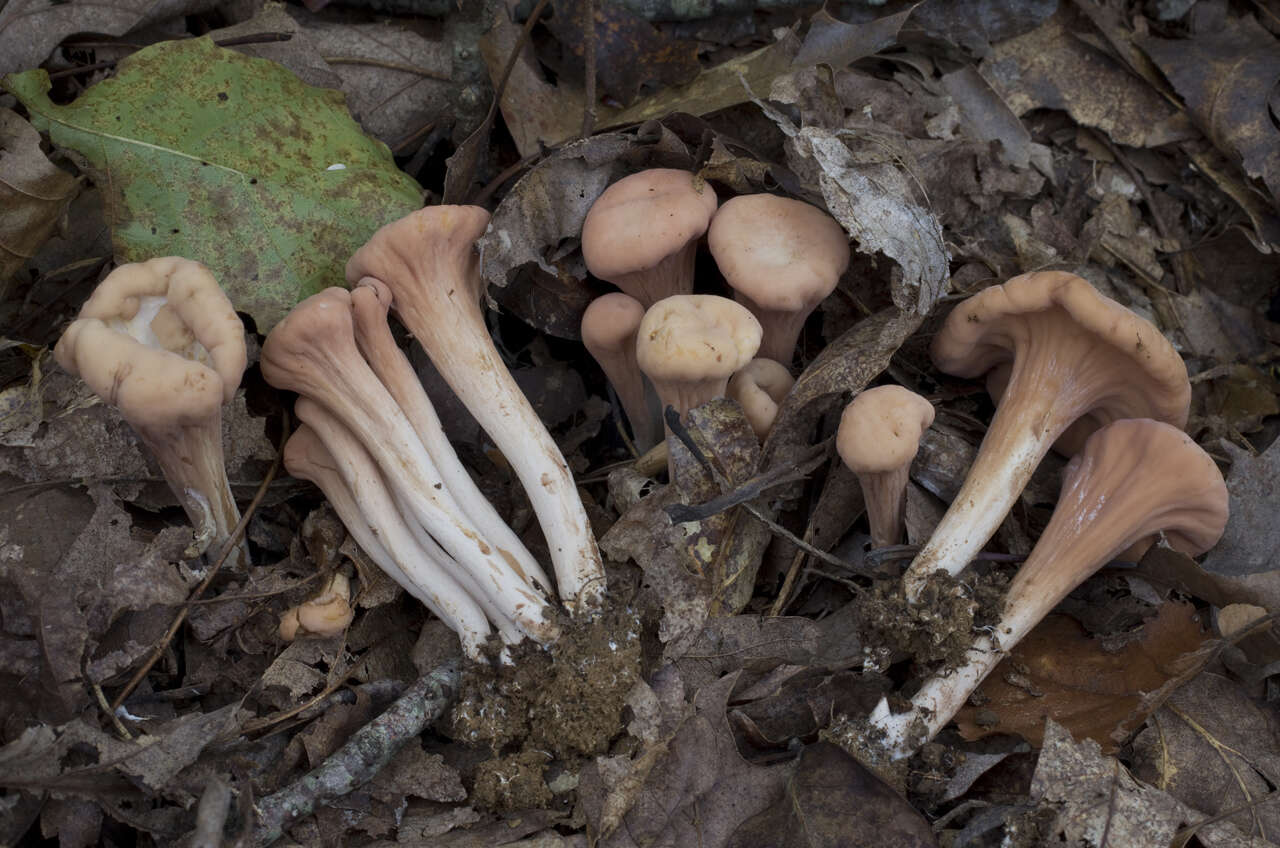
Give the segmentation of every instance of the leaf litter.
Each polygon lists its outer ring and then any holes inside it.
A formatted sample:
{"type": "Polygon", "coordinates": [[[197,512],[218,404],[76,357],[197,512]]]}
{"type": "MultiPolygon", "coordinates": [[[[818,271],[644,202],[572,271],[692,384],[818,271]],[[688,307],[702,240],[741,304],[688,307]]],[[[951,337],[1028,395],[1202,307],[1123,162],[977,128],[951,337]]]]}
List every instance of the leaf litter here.
{"type": "MultiPolygon", "coordinates": [[[[258,813],[304,786],[308,769],[343,763],[349,740],[458,655],[454,637],[380,575],[313,490],[289,479],[270,480],[246,529],[258,567],[221,575],[189,604],[205,573],[180,557],[190,532],[126,423],[58,370],[44,351],[112,262],[183,252],[207,263],[261,334],[305,294],[340,277],[342,262],[379,225],[419,205],[421,193],[481,198],[494,215],[480,248],[495,338],[566,449],[608,563],[613,613],[548,654],[533,650],[511,674],[468,672],[450,713],[289,825],[295,844],[585,845],[1104,844],[1264,845],[1275,841],[1277,650],[1270,620],[1231,635],[1224,625],[1247,603],[1258,616],[1280,611],[1272,463],[1277,432],[1276,215],[1275,20],[1223,4],[1193,4],[1171,17],[1140,5],[972,3],[742,12],[696,21],[643,20],[610,1],[551,3],[550,16],[526,27],[532,4],[492,2],[420,16],[372,8],[304,10],[254,2],[99,8],[74,2],[0,9],[0,49],[13,98],[0,104],[0,183],[17,197],[0,218],[8,341],[0,346],[0,716],[0,842],[35,834],[87,846],[127,831],[136,842],[165,845],[203,829],[218,844],[249,844],[258,813]],[[993,673],[950,728],[899,769],[867,768],[839,744],[884,694],[902,696],[986,623],[987,606],[932,604],[910,625],[892,612],[894,579],[914,548],[869,550],[858,482],[822,450],[844,401],[868,386],[894,381],[928,396],[939,416],[910,472],[906,538],[921,544],[959,488],[993,407],[982,385],[938,376],[927,347],[950,303],[1015,273],[1064,266],[1160,326],[1186,360],[1195,391],[1188,430],[1224,469],[1231,497],[1228,531],[1201,563],[1161,545],[1088,581],[993,673]],[[839,287],[807,324],[794,362],[795,386],[761,445],[732,401],[716,401],[689,414],[669,448],[677,484],[628,452],[604,377],[576,341],[582,309],[608,286],[587,274],[579,238],[587,209],[619,177],[653,165],[694,170],[722,197],[769,190],[824,207],[849,232],[856,255],[839,287]],[[357,617],[343,636],[280,645],[276,617],[336,570],[354,577],[357,617]],[[223,73],[254,106],[218,117],[198,88],[223,73]],[[493,126],[481,119],[519,45],[493,126]],[[239,175],[222,183],[202,171],[220,166],[239,175]]],[[[269,471],[282,403],[252,372],[224,427],[230,477],[243,504],[269,471]]],[[[993,597],[1035,541],[1056,499],[1063,460],[1046,459],[977,569],[993,597]]],[[[447,421],[479,484],[517,528],[530,528],[528,502],[481,432],[447,421]]],[[[698,291],[724,293],[714,262],[698,258],[698,291]]],[[[427,367],[422,376],[440,409],[452,403],[427,367]]]]}

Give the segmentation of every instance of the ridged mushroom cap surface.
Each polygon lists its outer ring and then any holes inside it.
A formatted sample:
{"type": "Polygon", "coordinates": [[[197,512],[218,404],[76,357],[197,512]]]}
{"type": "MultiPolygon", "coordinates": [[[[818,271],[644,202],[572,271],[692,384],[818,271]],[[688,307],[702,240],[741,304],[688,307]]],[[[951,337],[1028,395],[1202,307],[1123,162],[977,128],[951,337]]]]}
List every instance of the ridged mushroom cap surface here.
{"type": "Polygon", "coordinates": [[[933,342],[931,353],[935,365],[945,373],[967,378],[979,377],[998,365],[1012,360],[1011,383],[1022,364],[1022,352],[1033,352],[1039,367],[1086,367],[1093,403],[1089,408],[1100,424],[1120,418],[1153,418],[1181,427],[1186,423],[1190,401],[1190,388],[1184,363],[1157,327],[1093,288],[1085,279],[1065,272],[1051,271],[1022,275],[970,297],[953,310],[933,342]],[[1076,356],[1087,352],[1087,361],[1076,356]]]}
{"type": "Polygon", "coordinates": [[[169,351],[181,357],[208,365],[219,375],[223,384],[224,401],[230,401],[239,385],[248,360],[243,326],[230,301],[208,269],[200,263],[180,257],[160,257],[143,262],[120,265],[102,281],[82,307],[79,318],[97,319],[110,328],[128,334],[145,346],[169,351]]]}
{"type": "Polygon", "coordinates": [[[676,169],[649,169],[626,177],[612,184],[599,196],[586,215],[582,232],[582,248],[587,267],[593,275],[606,280],[652,268],[705,233],[717,209],[717,197],[712,187],[690,172],[676,169]]]}
{"type": "Polygon", "coordinates": [[[850,470],[856,473],[888,472],[909,465],[918,452],[921,437],[934,420],[934,408],[925,398],[900,386],[888,385],[868,389],[857,395],[843,410],[837,434],[837,451],[850,470]]]}
{"type": "Polygon", "coordinates": [[[712,221],[708,236],[708,245],[720,270],[732,288],[766,309],[793,312],[811,309],[834,290],[850,261],[849,238],[837,221],[824,211],[802,201],[766,194],[736,196],[723,204],[712,221]]]}
{"type": "Polygon", "coordinates": [[[748,309],[731,300],[713,295],[677,295],[658,301],[646,311],[637,335],[637,359],[640,367],[651,380],[691,381],[719,378],[727,379],[751,360],[758,349],[761,338],[761,325],[748,309]]]}

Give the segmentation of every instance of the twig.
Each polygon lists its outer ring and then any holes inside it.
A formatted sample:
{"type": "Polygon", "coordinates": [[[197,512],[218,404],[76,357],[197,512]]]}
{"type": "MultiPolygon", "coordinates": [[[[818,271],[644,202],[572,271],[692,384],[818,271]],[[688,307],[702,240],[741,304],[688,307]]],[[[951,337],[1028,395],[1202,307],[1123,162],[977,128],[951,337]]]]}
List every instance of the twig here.
{"type": "MultiPolygon", "coordinates": [[[[215,39],[214,44],[220,47],[228,47],[260,43],[270,43],[288,41],[292,39],[293,34],[288,32],[265,32],[222,39],[215,39]]],[[[87,72],[112,68],[118,63],[119,59],[112,59],[75,67],[49,73],[49,79],[55,79],[87,72]]]]}
{"type": "Polygon", "coordinates": [[[139,684],[159,659],[186,619],[193,604],[207,589],[231,553],[237,549],[249,521],[264,498],[280,467],[284,443],[289,434],[289,415],[287,409],[283,411],[281,440],[274,459],[252,501],[224,543],[216,561],[208,570],[207,574],[178,612],[166,633],[156,645],[147,659],[112,702],[112,709],[117,709],[139,684]]]}
{"type": "Polygon", "coordinates": [[[253,845],[267,846],[279,839],[287,828],[313,812],[317,808],[344,796],[374,777],[406,743],[418,736],[429,724],[443,714],[456,696],[460,678],[460,669],[457,660],[452,660],[416,680],[388,709],[368,724],[356,731],[342,747],[309,773],[293,784],[261,800],[257,806],[258,822],[254,832],[253,845]]]}
{"type": "Polygon", "coordinates": [[[592,135],[596,118],[596,72],[597,68],[595,18],[595,0],[583,0],[585,22],[583,29],[585,61],[585,75],[584,110],[581,137],[586,138],[592,135]]]}
{"type": "Polygon", "coordinates": [[[448,81],[452,79],[450,75],[430,70],[408,63],[397,62],[354,56],[332,55],[325,55],[321,57],[328,64],[340,64],[363,65],[407,72],[423,77],[437,80],[448,81]]]}
{"type": "Polygon", "coordinates": [[[134,741],[134,737],[120,720],[116,712],[107,701],[104,693],[101,687],[97,682],[92,685],[92,690],[96,700],[104,714],[110,719],[119,736],[126,741],[134,741]]]}
{"type": "Polygon", "coordinates": [[[699,505],[673,504],[664,508],[671,520],[678,523],[703,520],[733,507],[755,499],[771,488],[781,485],[804,480],[819,466],[828,460],[833,438],[810,448],[807,453],[792,464],[779,464],[751,478],[735,488],[721,494],[699,505]]]}

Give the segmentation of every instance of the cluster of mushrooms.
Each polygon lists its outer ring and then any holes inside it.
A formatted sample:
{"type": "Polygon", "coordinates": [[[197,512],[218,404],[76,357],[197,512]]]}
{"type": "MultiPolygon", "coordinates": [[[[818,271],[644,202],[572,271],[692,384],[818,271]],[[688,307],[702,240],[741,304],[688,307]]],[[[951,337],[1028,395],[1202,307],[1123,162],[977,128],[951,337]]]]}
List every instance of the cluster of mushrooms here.
{"type": "MultiPolygon", "coordinates": [[[[554,641],[561,631],[552,592],[574,616],[591,615],[604,605],[605,579],[595,539],[566,461],[500,358],[485,325],[476,241],[488,227],[489,213],[475,206],[424,208],[380,229],[346,266],[348,288],[329,288],[303,301],[269,333],[261,353],[262,374],[272,386],[297,393],[298,427],[286,444],[284,462],[290,473],[318,485],[369,558],[458,633],[467,655],[477,658],[494,632],[506,643],[554,641]],[[387,323],[392,308],[499,449],[522,483],[548,542],[554,581],[485,498],[452,449],[429,399],[387,323]]],[[[884,748],[899,758],[910,754],[946,724],[1003,656],[1078,584],[1130,546],[1161,534],[1174,549],[1197,555],[1215,544],[1226,526],[1228,497],[1217,465],[1184,433],[1191,393],[1184,364],[1158,329],[1072,274],[1050,271],[1019,276],[960,302],[933,341],[932,358],[942,372],[964,378],[985,377],[997,411],[959,495],[902,577],[904,594],[914,604],[936,572],[958,577],[994,534],[1050,448],[1069,457],[1059,502],[1036,547],[1012,580],[998,625],[974,638],[964,663],[925,682],[902,713],[881,701],[868,720],[884,748]]],[[[582,339],[611,382],[640,447],[660,442],[664,407],[683,413],[715,397],[733,396],[762,440],[793,383],[790,361],[806,318],[835,288],[850,259],[848,235],[832,217],[807,203],[765,194],[738,196],[720,205],[712,188],[685,170],[653,169],[618,180],[597,199],[583,222],[582,249],[590,272],[622,290],[594,300],[583,317],[582,339]],[[734,297],[694,294],[694,260],[703,236],[734,297]]],[[[120,411],[153,453],[197,531],[196,552],[226,545],[239,516],[225,476],[220,437],[221,406],[233,396],[246,363],[243,326],[211,274],[197,262],[171,257],[119,267],[103,281],[56,346],[56,359],[120,411]]],[[[929,401],[898,385],[861,391],[844,409],[837,436],[838,453],[860,480],[875,545],[899,543],[909,468],[934,413],[929,401]]],[[[334,632],[351,622],[350,584],[338,573],[310,601],[284,614],[282,635],[334,632]]]]}
{"type": "MultiPolygon", "coordinates": [[[[1050,271],[1021,275],[964,300],[951,312],[931,346],[934,363],[942,372],[964,378],[984,378],[998,409],[960,492],[902,577],[907,602],[919,604],[925,584],[939,572],[958,578],[996,532],[1050,448],[1068,457],[1058,506],[1030,556],[1013,577],[998,625],[975,638],[961,667],[944,669],[917,690],[908,710],[894,713],[883,699],[870,717],[870,738],[895,757],[906,757],[939,732],[1010,649],[1079,584],[1122,552],[1164,533],[1168,545],[1192,555],[1204,552],[1219,540],[1227,520],[1228,494],[1218,466],[1185,433],[1191,388],[1182,359],[1156,327],[1072,274],[1050,271]]],[[[793,383],[789,369],[800,330],[812,309],[833,291],[849,261],[848,237],[833,218],[808,204],[769,195],[738,196],[718,208],[712,189],[687,172],[654,169],[625,178],[606,190],[587,214],[581,243],[589,271],[623,290],[594,300],[583,318],[583,340],[611,381],[639,442],[656,437],[654,406],[673,406],[679,413],[719,395],[737,398],[762,439],[793,383]],[[702,234],[734,298],[692,294],[694,254],[702,234]]],[[[873,543],[884,547],[901,541],[908,470],[935,412],[928,400],[900,386],[886,385],[863,390],[844,408],[836,448],[863,490],[873,543]]]]}

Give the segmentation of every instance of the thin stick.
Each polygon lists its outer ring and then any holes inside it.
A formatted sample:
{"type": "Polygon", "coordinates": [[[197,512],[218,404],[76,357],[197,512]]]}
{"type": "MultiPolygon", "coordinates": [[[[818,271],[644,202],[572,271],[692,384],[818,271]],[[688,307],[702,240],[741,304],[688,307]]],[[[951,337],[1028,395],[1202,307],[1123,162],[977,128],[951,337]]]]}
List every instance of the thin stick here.
{"type": "Polygon", "coordinates": [[[596,118],[596,75],[597,67],[595,17],[595,0],[584,0],[584,15],[585,19],[583,32],[585,57],[585,77],[584,110],[581,137],[586,138],[592,135],[596,118]]]}
{"type": "Polygon", "coordinates": [[[166,633],[153,649],[148,658],[111,703],[112,710],[116,710],[140,683],[162,655],[186,619],[193,604],[205,592],[232,552],[236,550],[249,521],[264,498],[280,467],[284,444],[289,434],[289,414],[287,409],[282,411],[283,419],[281,439],[274,459],[250,504],[223,545],[219,556],[204,578],[178,612],[166,633]]]}

